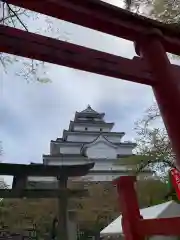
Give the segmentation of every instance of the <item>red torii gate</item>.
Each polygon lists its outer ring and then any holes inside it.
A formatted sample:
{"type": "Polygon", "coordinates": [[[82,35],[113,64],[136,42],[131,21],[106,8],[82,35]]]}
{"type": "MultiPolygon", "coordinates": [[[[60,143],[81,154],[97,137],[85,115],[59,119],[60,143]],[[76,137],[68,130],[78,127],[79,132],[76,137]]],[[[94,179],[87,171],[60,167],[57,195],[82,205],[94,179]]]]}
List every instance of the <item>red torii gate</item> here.
{"type": "MultiPolygon", "coordinates": [[[[159,107],[172,144],[173,149],[177,157],[176,162],[178,167],[180,168],[180,99],[180,85],[179,81],[180,73],[180,66],[171,65],[167,57],[166,51],[180,56],[180,32],[176,29],[149,19],[132,14],[116,7],[97,0],[5,0],[11,4],[51,16],[83,26],[132,41],[135,43],[137,53],[140,57],[136,57],[131,60],[68,43],[31,33],[0,25],[0,51],[17,55],[36,59],[75,68],[108,76],[119,78],[152,86],[159,107]]],[[[117,184],[118,191],[121,189],[119,196],[123,215],[123,227],[126,240],[144,239],[145,236],[158,234],[165,235],[180,235],[180,218],[166,219],[144,220],[140,217],[138,205],[134,188],[134,180],[130,177],[122,177],[117,184]]]]}

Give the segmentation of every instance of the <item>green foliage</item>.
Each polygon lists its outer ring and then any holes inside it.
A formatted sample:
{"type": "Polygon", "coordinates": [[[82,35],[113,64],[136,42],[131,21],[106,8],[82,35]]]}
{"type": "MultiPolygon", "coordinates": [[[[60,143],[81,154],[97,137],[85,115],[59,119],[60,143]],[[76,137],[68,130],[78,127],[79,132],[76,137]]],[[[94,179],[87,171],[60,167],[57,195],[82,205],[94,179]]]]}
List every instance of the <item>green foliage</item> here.
{"type": "MultiPolygon", "coordinates": [[[[159,111],[159,110],[156,104],[155,104],[146,111],[144,116],[140,120],[135,123],[135,130],[137,135],[136,142],[137,142],[136,155],[123,160],[125,162],[133,166],[135,166],[134,169],[137,174],[145,170],[150,169],[156,173],[160,177],[166,180],[167,176],[167,169],[175,166],[174,159],[175,159],[175,155],[172,150],[171,144],[166,131],[163,125],[159,111]]],[[[121,164],[121,158],[119,162],[121,164]]]]}
{"type": "MultiPolygon", "coordinates": [[[[166,200],[164,198],[168,191],[167,176],[166,172],[167,168],[174,165],[174,155],[166,132],[159,121],[160,115],[156,105],[154,105],[145,112],[145,114],[140,121],[136,122],[135,127],[137,135],[137,155],[129,157],[131,158],[120,159],[120,163],[129,164],[133,167],[135,164],[135,171],[138,173],[144,171],[147,167],[155,171],[157,177],[154,179],[145,178],[137,182],[137,190],[140,206],[141,207],[145,207],[160,203],[166,200]]],[[[119,207],[118,205],[116,188],[110,182],[100,183],[86,182],[82,183],[68,182],[68,188],[84,188],[89,190],[89,197],[78,199],[73,199],[69,200],[69,209],[77,211],[77,220],[82,230],[83,229],[90,230],[94,229],[95,232],[107,225],[115,218],[119,215],[119,207]]],[[[50,231],[53,219],[57,213],[57,204],[56,200],[38,199],[39,200],[21,199],[4,199],[1,203],[0,208],[1,220],[12,229],[18,230],[25,228],[29,223],[36,224],[39,232],[43,234],[50,231]]]]}
{"type": "MultiPolygon", "coordinates": [[[[112,184],[110,181],[105,183],[87,183],[82,186],[83,183],[80,183],[81,187],[87,188],[89,191],[89,197],[84,198],[80,199],[71,199],[69,202],[69,209],[77,211],[77,221],[79,225],[80,229],[84,229],[86,232],[93,231],[94,233],[98,232],[107,225],[120,214],[117,198],[116,188],[112,184]],[[79,209],[79,204],[82,206],[79,209]]],[[[19,232],[34,224],[36,225],[40,236],[42,236],[45,234],[50,233],[52,226],[53,220],[57,213],[57,201],[52,199],[4,199],[0,205],[0,212],[1,220],[5,225],[9,226],[11,231],[15,231],[19,232]]],[[[146,180],[144,181],[139,181],[137,184],[137,190],[139,199],[140,207],[145,207],[162,202],[163,197],[167,192],[167,184],[159,180],[156,181],[146,180]]],[[[80,188],[79,183],[72,183],[70,188],[80,188]]]]}
{"type": "MultiPolygon", "coordinates": [[[[119,215],[119,210],[116,192],[116,190],[110,181],[109,183],[85,183],[83,186],[83,183],[71,183],[69,188],[76,188],[83,187],[89,189],[89,197],[79,199],[69,199],[69,210],[77,210],[77,221],[82,229],[98,231],[119,215]]],[[[12,231],[21,231],[31,224],[36,224],[38,230],[42,235],[50,231],[52,227],[52,223],[55,216],[57,216],[57,207],[58,205],[56,200],[50,199],[3,199],[3,200],[0,206],[0,210],[1,220],[5,225],[9,226],[12,231]]]]}
{"type": "MultiPolygon", "coordinates": [[[[154,0],[153,3],[153,9],[151,13],[154,17],[155,18],[160,21],[164,22],[168,24],[178,24],[180,21],[180,14],[179,1],[175,0],[176,1],[158,0],[154,0]]],[[[178,25],[177,26],[178,28],[178,25]]]]}
{"type": "Polygon", "coordinates": [[[148,179],[150,180],[138,181],[137,184],[137,191],[138,195],[139,203],[141,207],[147,207],[165,202],[166,201],[165,197],[168,192],[168,186],[167,182],[162,181],[159,179],[148,179]]]}
{"type": "Polygon", "coordinates": [[[168,169],[175,166],[174,162],[175,158],[167,133],[162,122],[159,110],[156,104],[147,109],[144,115],[140,120],[135,123],[135,129],[137,136],[136,141],[137,145],[136,154],[130,157],[119,160],[119,164],[126,164],[130,166],[134,171],[137,175],[145,170],[149,170],[153,171],[154,178],[146,178],[146,177],[137,183],[137,189],[139,200],[141,206],[149,206],[161,203],[168,200],[164,197],[169,193],[168,180],[168,169]]]}

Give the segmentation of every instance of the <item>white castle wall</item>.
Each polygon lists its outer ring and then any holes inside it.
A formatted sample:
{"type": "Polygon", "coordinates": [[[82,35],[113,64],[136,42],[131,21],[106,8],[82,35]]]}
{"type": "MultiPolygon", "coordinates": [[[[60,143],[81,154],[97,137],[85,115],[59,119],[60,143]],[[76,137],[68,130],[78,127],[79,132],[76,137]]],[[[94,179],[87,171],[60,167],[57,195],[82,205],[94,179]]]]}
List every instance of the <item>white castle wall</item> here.
{"type": "Polygon", "coordinates": [[[100,128],[102,127],[96,126],[89,126],[88,125],[87,130],[85,130],[85,127],[83,126],[74,126],[74,130],[77,131],[87,131],[88,132],[89,131],[98,132],[102,131],[103,132],[110,132],[110,128],[106,127],[100,128]]]}
{"type": "Polygon", "coordinates": [[[80,142],[90,142],[94,140],[97,136],[98,135],[85,135],[87,136],[83,135],[77,135],[79,136],[75,135],[70,135],[67,137],[67,141],[80,142]]]}
{"type": "Polygon", "coordinates": [[[132,147],[120,146],[121,147],[117,148],[116,152],[117,150],[117,154],[124,155],[131,155],[132,153],[132,147]]]}
{"type": "Polygon", "coordinates": [[[115,148],[108,146],[108,145],[101,142],[97,143],[97,144],[90,147],[86,150],[86,155],[89,157],[87,158],[99,159],[97,158],[112,159],[116,159],[117,157],[117,152],[115,148]]]}
{"type": "Polygon", "coordinates": [[[59,152],[61,152],[63,154],[80,154],[80,151],[82,146],[81,145],[79,146],[62,146],[60,147],[59,145],[59,152]]]}
{"type": "MultiPolygon", "coordinates": [[[[116,148],[114,148],[111,144],[100,141],[93,145],[88,146],[86,150],[86,156],[90,159],[95,160],[95,165],[93,170],[105,170],[109,171],[113,170],[126,171],[127,167],[123,165],[116,165],[114,164],[121,160],[117,160],[117,155],[131,155],[133,147],[129,147],[121,145],[116,148]]],[[[66,145],[62,146],[56,142],[55,144],[51,143],[51,153],[58,154],[58,153],[67,154],[81,154],[82,144],[80,143],[89,143],[94,141],[101,133],[106,132],[110,132],[111,128],[107,126],[102,127],[98,126],[87,126],[87,130],[85,126],[77,124],[79,123],[74,123],[74,131],[79,131],[79,132],[83,131],[82,135],[78,133],[78,134],[74,132],[67,136],[66,141],[79,143],[79,146],[70,146],[66,145]],[[89,134],[88,132],[94,132],[93,134],[89,134]]],[[[64,158],[54,159],[49,158],[50,160],[49,165],[61,165],[66,164],[70,165],[75,164],[83,164],[86,160],[79,158],[74,159],[65,157],[64,158]]],[[[97,176],[88,175],[87,178],[91,177],[95,181],[108,181],[113,179],[117,177],[117,174],[113,175],[109,172],[108,174],[104,175],[102,174],[97,176]]],[[[112,143],[120,143],[122,137],[118,135],[106,136],[103,134],[106,138],[108,140],[112,143]]],[[[86,118],[80,120],[89,120],[86,118]]],[[[100,120],[96,118],[97,122],[100,120]]],[[[119,174],[122,175],[121,171],[119,174]]]]}

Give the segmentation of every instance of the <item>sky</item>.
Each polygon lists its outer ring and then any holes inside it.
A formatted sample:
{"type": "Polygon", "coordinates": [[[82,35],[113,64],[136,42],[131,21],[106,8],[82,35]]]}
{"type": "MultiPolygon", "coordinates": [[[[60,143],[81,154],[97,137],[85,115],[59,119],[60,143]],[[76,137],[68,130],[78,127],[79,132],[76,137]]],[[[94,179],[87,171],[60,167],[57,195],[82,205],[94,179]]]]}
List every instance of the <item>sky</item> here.
{"type": "MultiPolygon", "coordinates": [[[[86,108],[88,104],[97,111],[106,113],[105,120],[115,123],[114,131],[125,131],[127,135],[123,140],[133,140],[135,136],[135,132],[133,130],[135,121],[142,117],[143,113],[154,101],[154,97],[150,87],[121,80],[59,66],[51,64],[46,64],[46,70],[44,74],[40,68],[39,73],[40,77],[48,78],[52,81],[48,83],[40,83],[36,81],[27,81],[23,77],[18,75],[24,68],[23,62],[28,60],[19,57],[19,62],[9,64],[7,73],[1,70],[0,87],[1,91],[0,96],[0,110],[1,114],[0,131],[0,138],[3,148],[3,154],[0,161],[14,163],[19,163],[42,162],[42,154],[48,154],[50,141],[62,136],[63,129],[68,129],[69,121],[74,119],[75,111],[80,111],[86,108]]],[[[41,15],[38,19],[29,18],[25,19],[30,31],[72,42],[81,45],[122,56],[131,59],[135,54],[133,45],[131,42],[81,27],[62,21],[51,18],[47,18],[41,15]],[[46,27],[49,23],[49,28],[46,27]]],[[[111,3],[118,3],[115,0],[111,3]]]]}

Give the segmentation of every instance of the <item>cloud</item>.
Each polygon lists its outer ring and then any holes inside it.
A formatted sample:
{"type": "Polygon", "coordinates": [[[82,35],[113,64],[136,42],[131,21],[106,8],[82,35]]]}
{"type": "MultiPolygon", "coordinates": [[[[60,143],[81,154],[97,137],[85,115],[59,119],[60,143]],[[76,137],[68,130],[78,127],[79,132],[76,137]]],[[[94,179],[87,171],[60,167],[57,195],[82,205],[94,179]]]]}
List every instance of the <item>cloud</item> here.
{"type": "MultiPolygon", "coordinates": [[[[1,96],[0,103],[1,112],[3,116],[1,122],[0,127],[1,139],[3,143],[4,154],[2,158],[4,162],[24,163],[35,162],[42,162],[42,153],[48,153],[50,140],[61,136],[63,130],[68,128],[69,121],[73,119],[75,111],[81,111],[89,104],[96,110],[107,113],[107,120],[115,123],[115,131],[127,131],[127,138],[132,138],[135,134],[132,132],[134,121],[141,116],[142,112],[152,103],[153,95],[149,87],[116,79],[76,70],[51,64],[47,64],[47,74],[51,79],[53,83],[42,84],[35,82],[28,83],[21,77],[15,75],[19,68],[18,62],[9,68],[7,76],[4,73],[1,79],[3,92],[1,96]]],[[[132,58],[135,54],[133,47],[133,43],[104,34],[61,21],[57,21],[53,28],[60,26],[62,33],[67,33],[70,38],[71,42],[108,52],[125,57],[132,58]]],[[[46,28],[44,17],[38,19],[35,24],[29,24],[31,31],[36,32],[38,28],[46,28]]],[[[50,32],[43,35],[52,34],[51,30],[50,32]]]]}
{"type": "Polygon", "coordinates": [[[84,109],[89,103],[94,108],[100,111],[106,112],[110,119],[117,124],[116,130],[123,131],[122,126],[126,126],[127,131],[130,123],[132,125],[135,119],[145,107],[150,104],[152,96],[151,90],[147,87],[119,80],[78,71],[70,70],[67,68],[61,68],[52,65],[48,67],[52,73],[52,83],[46,84],[32,83],[28,84],[22,79],[16,77],[12,80],[8,75],[4,77],[2,102],[3,104],[3,121],[1,125],[2,129],[1,131],[6,161],[15,162],[41,161],[41,154],[49,152],[49,141],[61,135],[63,129],[68,127],[69,122],[74,116],[75,111],[84,109]],[[19,158],[15,158],[15,152],[19,154],[19,158]],[[22,157],[22,151],[26,154],[22,157]],[[10,138],[11,145],[8,143],[10,138]]]}

